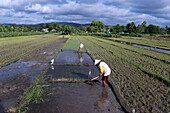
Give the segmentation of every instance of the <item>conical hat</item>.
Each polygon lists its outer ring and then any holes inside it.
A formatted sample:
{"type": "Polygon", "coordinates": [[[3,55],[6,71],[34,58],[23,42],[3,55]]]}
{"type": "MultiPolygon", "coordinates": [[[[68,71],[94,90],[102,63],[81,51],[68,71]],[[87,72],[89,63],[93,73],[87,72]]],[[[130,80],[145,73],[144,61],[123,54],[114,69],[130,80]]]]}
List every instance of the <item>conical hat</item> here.
{"type": "Polygon", "coordinates": [[[97,59],[95,59],[95,61],[94,65],[98,64],[101,60],[97,59]]]}

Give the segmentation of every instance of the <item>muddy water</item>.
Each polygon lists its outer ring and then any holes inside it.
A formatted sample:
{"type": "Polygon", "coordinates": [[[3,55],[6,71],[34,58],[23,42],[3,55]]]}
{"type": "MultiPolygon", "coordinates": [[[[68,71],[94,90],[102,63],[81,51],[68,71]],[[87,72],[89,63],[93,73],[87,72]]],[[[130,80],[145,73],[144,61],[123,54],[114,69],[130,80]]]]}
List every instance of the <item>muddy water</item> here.
{"type": "Polygon", "coordinates": [[[45,47],[35,51],[28,55],[24,57],[18,61],[9,65],[5,67],[0,70],[0,113],[2,113],[6,111],[9,107],[14,107],[17,102],[18,98],[23,92],[24,90],[22,89],[26,89],[32,82],[45,68],[50,60],[58,51],[61,46],[65,43],[67,39],[60,39],[45,47]]]}
{"type": "Polygon", "coordinates": [[[131,45],[137,47],[143,48],[146,49],[160,52],[168,54],[170,54],[170,51],[169,50],[161,49],[153,47],[143,45],[130,43],[128,42],[121,41],[115,40],[115,42],[118,42],[124,44],[131,45]]]}
{"type": "Polygon", "coordinates": [[[57,66],[53,65],[55,66],[51,66],[47,72],[46,74],[47,76],[45,77],[50,77],[58,79],[59,78],[66,78],[81,79],[91,79],[91,78],[99,75],[99,71],[97,67],[95,66],[88,66],[90,67],[82,66],[57,66]],[[91,71],[91,75],[89,77],[89,71],[91,71]]]}
{"type": "Polygon", "coordinates": [[[65,51],[61,52],[60,53],[57,57],[54,62],[54,64],[85,64],[86,63],[93,64],[93,62],[90,57],[91,56],[89,56],[85,53],[81,53],[83,54],[79,53],[79,54],[75,52],[68,50],[63,50],[65,51]]]}
{"type": "Polygon", "coordinates": [[[134,46],[146,49],[160,52],[168,54],[170,54],[170,51],[168,50],[156,48],[142,45],[136,44],[132,44],[132,46],[134,46]]]}
{"type": "MultiPolygon", "coordinates": [[[[97,79],[101,82],[98,82],[92,85],[91,84],[81,83],[60,83],[48,84],[50,85],[48,89],[45,89],[45,93],[44,100],[47,100],[43,103],[37,104],[30,104],[28,107],[31,109],[26,113],[124,113],[124,112],[119,104],[116,99],[114,95],[109,87],[105,88],[102,85],[100,78],[97,79]],[[52,95],[47,95],[50,94],[52,95]]],[[[71,79],[84,80],[88,80],[99,75],[99,69],[95,66],[91,66],[87,67],[82,65],[80,66],[62,66],[52,65],[48,70],[46,74],[46,78],[52,78],[56,79],[63,78],[71,79]],[[91,71],[91,75],[89,77],[89,70],[91,71]]],[[[80,59],[75,55],[78,53],[74,53],[71,51],[66,51],[66,53],[60,53],[56,59],[55,58],[55,63],[63,63],[67,64],[72,63],[78,63],[77,59],[80,59]],[[64,59],[69,56],[65,56],[61,57],[60,54],[64,54],[72,57],[68,59],[64,59]]],[[[85,59],[83,60],[90,63],[94,63],[92,61],[86,53],[84,53],[83,56],[85,59]]]]}
{"type": "MultiPolygon", "coordinates": [[[[60,83],[56,84],[52,84],[49,88],[52,89],[54,89],[52,95],[44,97],[49,100],[47,100],[43,103],[39,104],[35,104],[31,105],[31,109],[27,112],[30,113],[124,113],[124,112],[117,101],[116,100],[111,90],[108,88],[100,87],[102,86],[97,84],[95,85],[90,85],[82,83],[60,83]]],[[[52,92],[46,92],[47,94],[52,92]]]]}

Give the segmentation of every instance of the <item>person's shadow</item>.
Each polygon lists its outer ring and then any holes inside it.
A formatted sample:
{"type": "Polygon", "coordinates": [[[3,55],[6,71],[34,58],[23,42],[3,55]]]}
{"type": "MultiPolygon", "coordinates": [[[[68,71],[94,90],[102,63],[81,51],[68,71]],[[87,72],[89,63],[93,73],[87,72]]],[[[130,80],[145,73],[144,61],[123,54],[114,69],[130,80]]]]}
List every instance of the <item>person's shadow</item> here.
{"type": "Polygon", "coordinates": [[[108,98],[108,91],[107,93],[106,88],[102,88],[102,91],[100,95],[99,96],[99,100],[98,101],[94,103],[94,106],[100,109],[101,110],[103,110],[105,102],[108,98]]]}

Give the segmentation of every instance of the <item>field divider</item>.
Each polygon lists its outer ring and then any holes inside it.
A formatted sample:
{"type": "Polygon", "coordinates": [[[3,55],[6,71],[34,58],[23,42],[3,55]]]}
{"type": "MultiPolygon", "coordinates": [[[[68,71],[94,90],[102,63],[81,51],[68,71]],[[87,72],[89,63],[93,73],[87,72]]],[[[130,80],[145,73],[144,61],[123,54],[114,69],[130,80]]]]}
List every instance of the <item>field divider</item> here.
{"type": "MultiPolygon", "coordinates": [[[[68,39],[64,45],[63,44],[62,48],[60,48],[56,55],[53,56],[50,61],[53,59],[55,59],[58,55],[63,49],[70,40],[70,38],[68,38],[68,39]]],[[[50,62],[49,63],[50,65],[50,62]]]]}
{"type": "MultiPolygon", "coordinates": [[[[164,63],[170,64],[170,61],[164,60],[152,56],[141,53],[140,53],[134,50],[128,49],[123,47],[120,47],[120,46],[114,44],[110,44],[111,43],[105,42],[100,39],[97,38],[95,38],[97,40],[102,42],[107,43],[114,46],[133,52],[155,59],[155,60],[158,60],[164,62],[164,63]]],[[[109,40],[109,39],[104,39],[104,40],[109,40]]],[[[166,55],[169,55],[169,54],[166,54],[166,55]]],[[[157,52],[157,51],[154,51],[157,52]]],[[[165,53],[162,53],[165,54],[165,53]]],[[[102,38],[103,39],[103,38],[102,38]]]]}
{"type": "Polygon", "coordinates": [[[141,66],[123,57],[118,55],[112,51],[96,43],[91,41],[93,43],[106,50],[113,54],[113,55],[118,57],[124,60],[133,65],[145,73],[152,77],[156,78],[162,82],[168,85],[169,87],[170,83],[170,80],[169,80],[166,78],[160,75],[153,73],[148,70],[145,69],[141,66]]]}
{"type": "MultiPolygon", "coordinates": [[[[148,43],[136,42],[138,43],[129,41],[126,40],[126,41],[119,39],[121,40],[113,39],[108,39],[106,40],[117,41],[121,41],[132,44],[137,44],[150,47],[155,48],[161,49],[170,50],[170,48],[168,46],[164,45],[152,45],[154,44],[151,45],[148,43]]],[[[107,38],[102,38],[102,37],[100,38],[105,39],[107,38]]]]}

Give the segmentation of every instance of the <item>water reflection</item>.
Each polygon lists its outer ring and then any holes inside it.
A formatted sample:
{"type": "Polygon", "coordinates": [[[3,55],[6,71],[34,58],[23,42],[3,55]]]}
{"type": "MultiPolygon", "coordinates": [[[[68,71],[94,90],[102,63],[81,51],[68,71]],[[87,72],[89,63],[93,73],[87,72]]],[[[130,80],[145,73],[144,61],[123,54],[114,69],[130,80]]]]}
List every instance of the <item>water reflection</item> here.
{"type": "Polygon", "coordinates": [[[155,48],[153,47],[145,46],[137,44],[132,44],[132,46],[138,47],[146,49],[160,52],[170,54],[170,51],[162,49],[155,48]]]}
{"type": "Polygon", "coordinates": [[[51,69],[54,70],[54,66],[52,64],[51,69]]]}
{"type": "Polygon", "coordinates": [[[107,93],[106,88],[102,88],[102,91],[100,95],[99,96],[99,100],[98,101],[94,103],[94,106],[100,109],[101,110],[103,110],[105,105],[106,107],[109,103],[108,96],[108,91],[107,93]]]}
{"type": "Polygon", "coordinates": [[[83,61],[83,55],[78,53],[79,63],[78,64],[82,65],[83,61]]]}
{"type": "Polygon", "coordinates": [[[123,44],[132,45],[133,46],[142,48],[155,51],[162,52],[163,53],[170,54],[170,51],[169,50],[161,49],[153,47],[143,45],[131,43],[122,41],[119,41],[115,40],[115,42],[122,43],[123,44]]]}

